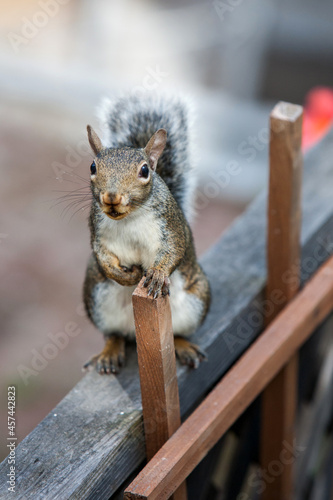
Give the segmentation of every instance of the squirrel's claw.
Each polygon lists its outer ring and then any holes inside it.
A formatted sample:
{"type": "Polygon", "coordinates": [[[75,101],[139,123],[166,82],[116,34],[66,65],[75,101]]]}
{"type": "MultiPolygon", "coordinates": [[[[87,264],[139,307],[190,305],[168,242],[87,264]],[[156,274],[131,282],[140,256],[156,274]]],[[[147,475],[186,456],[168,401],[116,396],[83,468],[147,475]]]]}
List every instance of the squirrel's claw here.
{"type": "Polygon", "coordinates": [[[120,266],[121,270],[127,273],[130,272],[134,271],[133,270],[133,265],[132,268],[130,268],[126,266],[120,266]]]}
{"type": "Polygon", "coordinates": [[[87,362],[83,366],[83,371],[90,371],[95,368],[97,372],[102,375],[105,374],[115,374],[119,373],[120,369],[124,364],[125,360],[124,356],[120,355],[117,357],[105,356],[97,355],[92,358],[87,362]]]}
{"type": "Polygon", "coordinates": [[[141,266],[133,265],[130,267],[124,266],[120,266],[120,270],[122,271],[121,278],[123,279],[124,283],[120,282],[122,284],[129,285],[133,285],[138,283],[142,277],[143,273],[141,266]]]}
{"type": "Polygon", "coordinates": [[[146,278],[143,284],[143,287],[148,287],[148,296],[152,295],[154,299],[161,295],[165,296],[165,295],[169,294],[170,285],[170,281],[163,271],[151,269],[146,272],[146,278]]]}
{"type": "Polygon", "coordinates": [[[133,265],[130,267],[125,266],[121,265],[120,268],[126,273],[132,274],[136,274],[141,273],[142,275],[142,268],[140,266],[134,265],[133,265]]]}
{"type": "Polygon", "coordinates": [[[167,277],[165,277],[163,286],[162,287],[162,296],[170,295],[170,279],[167,277]]]}
{"type": "Polygon", "coordinates": [[[120,369],[125,363],[125,342],[124,338],[114,335],[110,335],[106,340],[105,346],[103,350],[100,354],[94,356],[87,362],[83,365],[83,370],[91,370],[95,368],[98,374],[115,374],[119,373],[120,369]]]}
{"type": "Polygon", "coordinates": [[[143,284],[143,288],[144,287],[146,288],[150,282],[153,276],[154,272],[152,269],[146,272],[146,278],[143,284]]]}

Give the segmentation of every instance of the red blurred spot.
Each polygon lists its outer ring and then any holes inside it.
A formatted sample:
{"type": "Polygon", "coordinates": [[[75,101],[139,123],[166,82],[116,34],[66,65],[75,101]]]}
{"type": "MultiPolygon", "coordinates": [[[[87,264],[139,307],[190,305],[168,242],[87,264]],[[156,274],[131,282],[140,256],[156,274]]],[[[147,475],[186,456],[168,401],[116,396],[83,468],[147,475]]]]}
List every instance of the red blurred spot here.
{"type": "Polygon", "coordinates": [[[304,110],[302,146],[305,151],[314,145],[322,139],[331,127],[333,123],[333,89],[322,87],[316,87],[309,92],[306,97],[304,110]]]}

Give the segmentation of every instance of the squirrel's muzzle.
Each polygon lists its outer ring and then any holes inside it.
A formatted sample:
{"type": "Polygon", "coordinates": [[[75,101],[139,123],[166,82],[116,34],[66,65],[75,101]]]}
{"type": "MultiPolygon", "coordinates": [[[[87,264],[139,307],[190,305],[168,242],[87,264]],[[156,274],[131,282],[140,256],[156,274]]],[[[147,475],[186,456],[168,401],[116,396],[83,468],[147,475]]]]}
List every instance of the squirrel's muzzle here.
{"type": "Polygon", "coordinates": [[[110,206],[115,206],[113,207],[120,206],[123,202],[123,197],[117,193],[107,192],[101,192],[100,195],[101,204],[103,205],[110,206]]]}
{"type": "Polygon", "coordinates": [[[100,192],[100,199],[101,207],[104,213],[113,219],[121,219],[125,217],[129,212],[128,202],[126,202],[126,196],[123,196],[116,193],[108,192],[100,192]]]}

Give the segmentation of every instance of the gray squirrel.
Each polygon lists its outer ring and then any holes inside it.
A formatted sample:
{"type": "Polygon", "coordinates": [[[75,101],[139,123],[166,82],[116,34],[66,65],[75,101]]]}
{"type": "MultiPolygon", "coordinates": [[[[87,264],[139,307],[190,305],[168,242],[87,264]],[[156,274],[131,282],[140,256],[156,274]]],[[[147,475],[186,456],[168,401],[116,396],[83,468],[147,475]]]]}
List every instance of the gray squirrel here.
{"type": "Polygon", "coordinates": [[[104,116],[107,133],[107,146],[103,146],[102,142],[91,126],[87,127],[89,143],[95,156],[90,168],[92,199],[89,223],[91,234],[92,253],[88,264],[84,286],[84,304],[90,320],[104,334],[105,346],[101,353],[93,357],[83,367],[87,369],[95,367],[99,374],[118,373],[125,360],[125,339],[135,339],[134,320],[132,306],[132,293],[144,275],[141,286],[148,287],[148,294],[155,297],[169,293],[176,354],[181,363],[196,368],[205,357],[199,347],[190,342],[187,338],[205,318],[210,304],[210,289],[208,281],[196,257],[191,230],[187,221],[193,202],[195,177],[189,161],[188,115],[186,105],[177,99],[149,95],[145,97],[132,96],[120,98],[105,107],[104,116]]]}

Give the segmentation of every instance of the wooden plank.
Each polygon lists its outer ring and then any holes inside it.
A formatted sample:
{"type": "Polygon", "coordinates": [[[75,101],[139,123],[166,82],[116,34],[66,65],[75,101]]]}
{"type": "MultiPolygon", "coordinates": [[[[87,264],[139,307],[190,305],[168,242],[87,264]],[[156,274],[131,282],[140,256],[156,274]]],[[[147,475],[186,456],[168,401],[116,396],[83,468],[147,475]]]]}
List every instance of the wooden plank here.
{"type": "MultiPolygon", "coordinates": [[[[280,102],[275,107],[270,116],[270,168],[268,214],[267,255],[267,276],[266,299],[273,304],[271,314],[266,317],[266,326],[279,313],[284,306],[298,291],[300,283],[300,249],[301,203],[302,154],[301,147],[303,110],[301,106],[280,102]],[[282,299],[275,303],[271,300],[278,290],[282,299]]],[[[292,447],[294,440],[294,426],[296,410],[297,392],[298,356],[296,353],[262,394],[261,457],[261,468],[266,471],[271,462],[276,461],[286,441],[292,447]]],[[[286,500],[292,498],[292,473],[293,465],[290,461],[284,468],[283,473],[276,476],[272,482],[268,482],[262,496],[262,500],[286,500]]]]}
{"type": "MultiPolygon", "coordinates": [[[[168,296],[155,299],[148,295],[148,289],[142,287],[144,277],[133,293],[133,303],[140,381],[147,460],[149,461],[179,427],[181,422],[174,342],[170,304],[168,296]]],[[[185,481],[173,496],[173,500],[186,500],[187,496],[185,481]]]]}
{"type": "MultiPolygon", "coordinates": [[[[20,466],[17,472],[16,498],[21,500],[50,498],[62,500],[66,498],[95,499],[111,497],[135,469],[141,465],[145,457],[141,402],[136,350],[134,345],[128,347],[126,353],[126,366],[118,376],[102,377],[93,372],[87,374],[57,406],[16,449],[16,458],[20,466]]],[[[177,371],[182,416],[192,409],[249,346],[260,332],[269,307],[264,301],[263,291],[266,281],[266,214],[266,193],[262,193],[243,215],[226,231],[218,243],[207,252],[201,262],[210,280],[212,291],[212,302],[210,311],[204,323],[193,336],[193,341],[199,344],[207,352],[209,360],[194,371],[178,366],[177,371]]],[[[330,134],[321,145],[310,152],[305,160],[303,195],[302,262],[302,282],[307,281],[317,268],[333,251],[333,211],[331,187],[333,183],[333,134],[330,134]]],[[[5,460],[0,466],[0,498],[12,499],[12,494],[5,488],[9,464],[5,460]]],[[[235,158],[239,159],[241,168],[245,170],[247,166],[235,151],[235,158]]],[[[21,392],[18,386],[18,399],[21,392]]]]}
{"type": "MultiPolygon", "coordinates": [[[[291,450],[294,445],[294,429],[297,401],[298,361],[298,354],[296,353],[282,369],[265,390],[262,395],[261,441],[260,445],[260,465],[262,470],[267,470],[271,463],[275,463],[279,458],[281,452],[285,447],[286,442],[291,450]]],[[[294,461],[288,461],[284,466],[283,472],[275,477],[274,481],[265,483],[266,487],[262,495],[262,500],[291,500],[293,497],[293,471],[294,461]]]]}
{"type": "Polygon", "coordinates": [[[270,145],[269,160],[270,164],[268,206],[267,260],[267,285],[266,292],[268,301],[278,289],[284,298],[277,303],[272,300],[273,309],[271,314],[267,317],[267,323],[277,315],[288,301],[298,292],[300,281],[300,242],[301,220],[301,187],[303,163],[301,147],[303,110],[302,106],[281,102],[275,106],[270,116],[270,145]]]}
{"type": "Polygon", "coordinates": [[[277,374],[288,360],[300,347],[317,327],[332,310],[333,304],[333,258],[332,256],[305,287],[267,328],[219,383],[216,387],[159,451],[126,490],[124,498],[128,500],[166,500],[248,406],[277,374]]]}
{"type": "Polygon", "coordinates": [[[331,345],[323,361],[323,365],[319,375],[314,397],[312,404],[312,411],[307,434],[304,441],[302,442],[303,452],[299,458],[299,463],[294,499],[299,500],[306,498],[306,490],[310,482],[311,476],[318,466],[318,462],[320,463],[322,451],[320,448],[325,438],[325,433],[332,417],[333,405],[333,345],[331,345]]]}
{"type": "Polygon", "coordinates": [[[139,371],[146,445],[146,454],[148,462],[180,425],[180,412],[175,355],[170,306],[168,296],[155,299],[147,295],[147,289],[138,286],[133,294],[133,306],[135,321],[139,371]]]}

